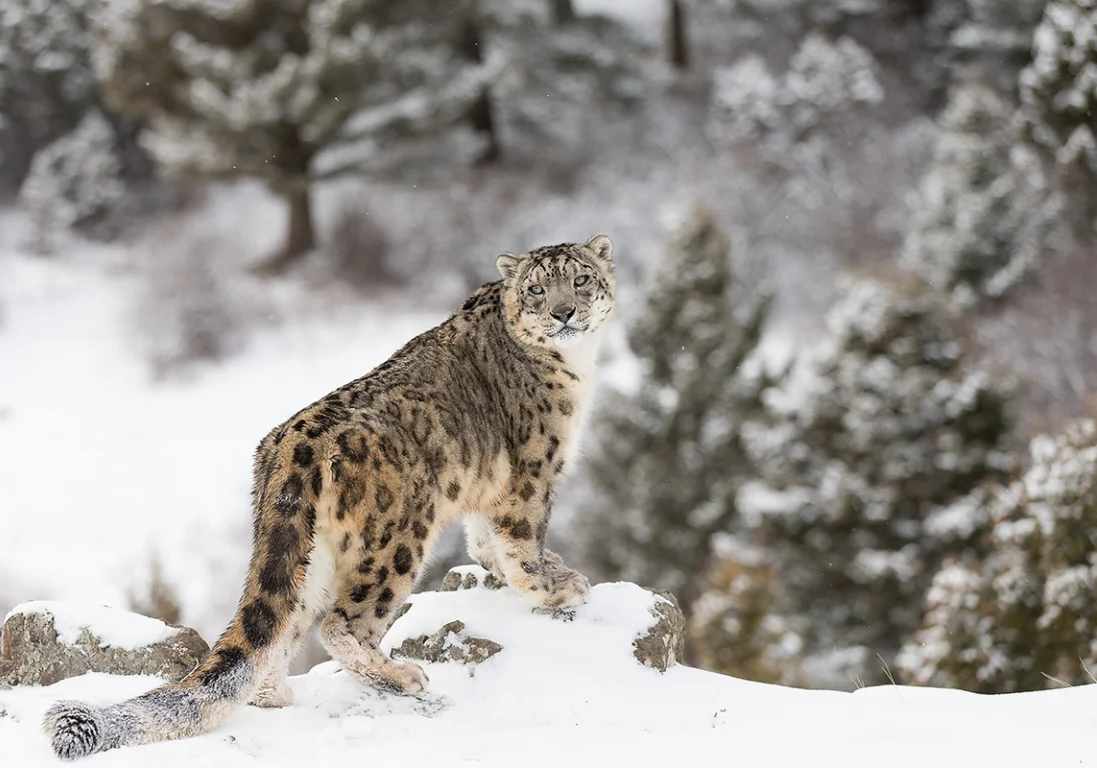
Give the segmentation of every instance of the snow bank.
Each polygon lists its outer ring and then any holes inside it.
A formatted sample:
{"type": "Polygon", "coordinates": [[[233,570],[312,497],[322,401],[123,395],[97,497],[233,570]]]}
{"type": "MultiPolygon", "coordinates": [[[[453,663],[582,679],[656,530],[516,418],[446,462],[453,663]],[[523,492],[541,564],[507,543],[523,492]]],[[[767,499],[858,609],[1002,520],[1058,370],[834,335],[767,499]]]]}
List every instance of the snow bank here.
{"type": "MultiPolygon", "coordinates": [[[[596,586],[589,601],[569,622],[531,613],[528,604],[509,589],[418,594],[410,612],[395,623],[384,646],[460,618],[471,633],[500,641],[505,649],[474,668],[456,664],[425,664],[431,689],[416,697],[399,697],[362,688],[330,661],[290,681],[296,704],[283,710],[244,709],[217,731],[195,739],[117,750],[88,758],[88,768],[203,765],[208,767],[334,765],[365,761],[382,765],[495,767],[723,765],[782,767],[820,766],[912,768],[983,765],[1053,768],[1084,764],[1097,745],[1097,686],[989,697],[957,691],[887,687],[849,693],[799,690],[746,682],[678,665],[664,674],[637,664],[630,652],[632,637],[646,624],[653,595],[630,585],[608,584],[596,586]]],[[[0,749],[5,765],[27,767],[57,765],[39,728],[41,714],[53,700],[72,697],[105,704],[144,692],[159,683],[154,678],[87,675],[46,687],[0,692],[0,749]]]]}
{"type": "MultiPolygon", "coordinates": [[[[554,659],[556,667],[585,665],[593,654],[600,657],[599,665],[604,674],[631,674],[636,664],[633,642],[656,622],[652,609],[662,598],[631,583],[598,584],[592,591],[589,603],[574,610],[574,617],[565,621],[530,612],[528,599],[510,589],[495,590],[480,588],[450,592],[427,592],[412,596],[410,610],[394,623],[381,645],[387,653],[408,638],[433,634],[448,621],[461,620],[466,635],[486,638],[503,645],[502,666],[541,666],[541,659],[554,659]]],[[[482,581],[485,572],[477,566],[452,569],[461,573],[472,573],[482,581]]]]}
{"type": "Polygon", "coordinates": [[[126,611],[91,604],[56,601],[32,601],[18,605],[8,613],[4,620],[18,614],[47,614],[52,615],[59,642],[76,646],[84,629],[88,630],[89,634],[99,639],[101,646],[130,650],[164,641],[175,635],[179,631],[159,620],[126,611]]]}

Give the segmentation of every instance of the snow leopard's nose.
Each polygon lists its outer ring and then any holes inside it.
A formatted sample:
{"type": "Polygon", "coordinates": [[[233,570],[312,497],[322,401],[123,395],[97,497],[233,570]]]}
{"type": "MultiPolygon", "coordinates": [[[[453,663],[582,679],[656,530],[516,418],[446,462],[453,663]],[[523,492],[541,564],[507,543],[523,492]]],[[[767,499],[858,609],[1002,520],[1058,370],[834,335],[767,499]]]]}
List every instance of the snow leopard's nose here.
{"type": "Polygon", "coordinates": [[[576,309],[574,305],[564,304],[560,304],[553,307],[550,311],[550,315],[555,319],[564,324],[567,324],[570,319],[574,316],[576,309]]]}

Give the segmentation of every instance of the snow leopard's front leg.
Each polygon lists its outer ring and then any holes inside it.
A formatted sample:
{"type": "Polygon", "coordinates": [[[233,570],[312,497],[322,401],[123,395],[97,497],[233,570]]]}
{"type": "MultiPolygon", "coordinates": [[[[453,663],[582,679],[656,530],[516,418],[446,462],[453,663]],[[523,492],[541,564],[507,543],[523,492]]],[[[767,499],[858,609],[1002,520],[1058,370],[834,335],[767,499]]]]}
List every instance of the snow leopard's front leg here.
{"type": "MultiPolygon", "coordinates": [[[[499,555],[499,546],[502,542],[491,520],[481,515],[469,515],[465,521],[466,542],[468,554],[473,561],[489,572],[501,583],[507,583],[506,577],[500,564],[504,559],[499,555]]],[[[565,565],[560,555],[544,547],[542,559],[553,584],[562,584],[570,579],[578,583],[570,588],[576,592],[589,591],[589,584],[583,575],[565,565]]]]}
{"type": "Polygon", "coordinates": [[[540,607],[551,608],[571,607],[584,604],[588,599],[590,588],[589,581],[579,572],[567,567],[559,556],[545,548],[545,537],[550,511],[551,489],[546,486],[539,488],[528,478],[516,484],[515,493],[498,505],[491,520],[493,548],[498,558],[498,565],[510,586],[532,597],[540,607]]]}

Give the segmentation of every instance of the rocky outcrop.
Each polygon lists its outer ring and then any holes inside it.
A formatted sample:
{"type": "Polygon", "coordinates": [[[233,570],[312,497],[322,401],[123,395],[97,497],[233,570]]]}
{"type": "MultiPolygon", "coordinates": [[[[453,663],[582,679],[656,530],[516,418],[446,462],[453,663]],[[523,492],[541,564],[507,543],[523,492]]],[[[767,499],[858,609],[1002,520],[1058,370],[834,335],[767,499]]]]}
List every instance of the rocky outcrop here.
{"type": "Polygon", "coordinates": [[[392,657],[397,658],[405,658],[429,662],[454,662],[467,665],[479,664],[504,649],[501,644],[485,638],[466,636],[465,625],[461,620],[453,620],[444,625],[436,632],[430,635],[423,634],[413,638],[407,638],[398,646],[392,648],[392,657]]]}
{"type": "MultiPolygon", "coordinates": [[[[450,570],[444,578],[439,592],[416,595],[399,612],[390,640],[392,656],[429,662],[450,662],[475,665],[502,651],[507,641],[495,634],[494,624],[518,608],[512,596],[496,592],[506,585],[478,566],[462,566],[450,570]],[[451,619],[442,625],[424,620],[424,611],[451,619]],[[466,632],[466,621],[476,626],[476,637],[466,632]],[[410,613],[411,626],[398,621],[410,613]]],[[[641,588],[631,584],[607,584],[593,587],[590,604],[578,608],[556,609],[532,609],[532,613],[545,616],[565,624],[576,624],[576,638],[585,630],[578,625],[618,623],[635,628],[635,634],[626,636],[633,657],[642,665],[665,672],[683,659],[685,619],[674,596],[666,592],[641,588]],[[619,610],[606,610],[621,599],[634,606],[622,614],[619,610]]],[[[530,624],[530,632],[541,632],[544,625],[530,624]]]]}
{"type": "Polygon", "coordinates": [[[507,584],[490,572],[485,572],[477,566],[465,566],[451,569],[442,580],[440,591],[453,591],[473,589],[481,585],[486,588],[494,590],[503,588],[507,584]]]}
{"type": "Polygon", "coordinates": [[[97,608],[97,616],[108,616],[108,621],[97,626],[91,622],[81,622],[79,610],[69,616],[64,603],[50,603],[51,608],[15,609],[5,621],[0,639],[0,687],[19,685],[49,685],[60,680],[92,672],[126,675],[153,675],[168,679],[178,679],[195,667],[209,652],[208,644],[193,629],[170,625],[123,611],[97,608]],[[156,643],[138,644],[143,626],[151,628],[152,634],[145,630],[145,637],[157,637],[156,643]],[[118,642],[118,625],[127,627],[129,642],[118,642]],[[135,633],[131,628],[136,624],[139,631],[135,633]]]}
{"type": "Polygon", "coordinates": [[[682,659],[684,654],[685,621],[684,616],[674,596],[667,591],[648,589],[658,598],[650,610],[654,621],[645,633],[639,634],[633,643],[635,658],[642,664],[664,672],[682,659]]]}
{"type": "MultiPolygon", "coordinates": [[[[393,657],[431,663],[450,663],[474,667],[501,653],[514,654],[515,661],[529,655],[532,663],[544,663],[545,648],[573,649],[586,638],[598,636],[600,645],[583,653],[620,659],[629,653],[638,663],[664,673],[683,658],[684,617],[672,595],[624,583],[595,585],[588,605],[537,614],[525,599],[504,588],[495,577],[476,566],[466,566],[447,573],[441,592],[416,594],[400,611],[385,642],[393,657]]],[[[0,639],[0,688],[18,685],[47,685],[91,671],[119,675],[150,675],[177,680],[196,666],[209,652],[208,646],[194,630],[116,610],[57,603],[35,603],[17,607],[6,619],[0,639]]]]}

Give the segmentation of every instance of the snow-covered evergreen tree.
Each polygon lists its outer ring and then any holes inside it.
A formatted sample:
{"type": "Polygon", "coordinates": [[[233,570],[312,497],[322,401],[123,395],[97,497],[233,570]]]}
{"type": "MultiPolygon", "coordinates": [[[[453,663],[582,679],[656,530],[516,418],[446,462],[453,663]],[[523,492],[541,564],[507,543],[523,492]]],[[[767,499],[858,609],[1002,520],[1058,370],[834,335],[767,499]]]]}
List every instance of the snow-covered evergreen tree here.
{"type": "Polygon", "coordinates": [[[282,267],[311,249],[315,241],[309,191],[314,181],[344,173],[410,168],[403,147],[438,155],[450,147],[438,138],[440,131],[465,117],[482,90],[484,70],[463,48],[469,2],[338,0],[109,0],[96,26],[95,64],[111,103],[121,112],[149,122],[146,145],[167,170],[206,177],[251,177],[264,180],[288,202],[289,221],[284,248],[270,267],[282,267]]]}
{"type": "Polygon", "coordinates": [[[5,0],[0,6],[0,115],[7,131],[15,133],[22,151],[10,153],[3,158],[4,174],[17,184],[21,181],[35,152],[73,129],[96,99],[96,86],[90,59],[91,36],[89,30],[89,14],[100,0],[5,0]]]}
{"type": "Polygon", "coordinates": [[[1036,267],[1054,232],[1062,202],[1049,186],[1039,154],[1022,141],[1013,118],[1014,109],[990,88],[975,81],[955,86],[940,121],[942,130],[935,146],[932,163],[922,182],[901,258],[907,268],[921,275],[934,288],[952,296],[964,307],[982,300],[1002,298],[1036,267]]]}
{"type": "Polygon", "coordinates": [[[773,609],[781,593],[779,570],[761,548],[746,546],[732,536],[715,537],[713,563],[697,578],[697,593],[687,625],[687,642],[693,653],[691,662],[702,668],[749,680],[795,685],[802,682],[799,660],[801,645],[799,636],[773,609]]]}
{"type": "Polygon", "coordinates": [[[843,37],[833,42],[818,34],[809,34],[790,61],[781,95],[791,125],[798,135],[803,136],[824,122],[846,116],[849,110],[860,105],[879,104],[883,99],[884,94],[875,72],[876,65],[871,54],[851,38],[843,37]]]}
{"type": "MultiPolygon", "coordinates": [[[[905,231],[908,204],[906,188],[916,180],[932,127],[928,120],[902,121],[912,110],[904,90],[888,80],[893,69],[881,66],[866,46],[852,36],[833,36],[815,29],[806,34],[798,28],[784,69],[769,45],[753,42],[739,47],[746,52],[734,64],[714,70],[710,109],[704,127],[719,153],[735,166],[736,185],[751,195],[773,201],[748,218],[750,229],[759,230],[758,245],[751,251],[774,263],[786,256],[799,264],[808,259],[819,271],[830,273],[839,265],[873,263],[898,249],[905,231]],[[885,92],[885,82],[895,91],[885,92]]],[[[833,295],[831,290],[817,292],[814,310],[823,311],[833,295]]],[[[793,279],[804,272],[789,265],[780,280],[793,279]]],[[[764,43],[772,33],[764,24],[758,34],[764,43]]],[[[736,18],[745,9],[737,3],[736,18]]]]}
{"type": "Polygon", "coordinates": [[[1010,428],[1007,391],[985,371],[973,369],[965,358],[961,337],[945,305],[913,279],[890,284],[863,280],[855,282],[827,317],[833,346],[817,365],[767,395],[767,417],[744,425],[742,434],[757,480],[743,486],[737,505],[749,528],[777,562],[781,595],[773,614],[801,635],[806,667],[815,667],[813,682],[839,686],[855,675],[864,680],[885,679],[874,654],[889,658],[920,621],[925,588],[944,556],[977,547],[984,520],[969,499],[983,483],[999,478],[1011,466],[1006,443],[1010,428]],[[826,656],[835,662],[829,674],[820,669],[826,656]]]}
{"type": "Polygon", "coordinates": [[[506,153],[527,157],[548,147],[551,155],[539,157],[540,162],[554,163],[564,150],[580,148],[600,126],[607,113],[632,111],[641,105],[652,89],[653,80],[647,76],[648,48],[626,25],[611,17],[594,14],[576,14],[568,4],[484,0],[481,6],[488,55],[497,61],[500,74],[491,85],[491,93],[506,153]]]}
{"type": "MultiPolygon", "coordinates": [[[[1050,0],[1034,36],[1032,62],[1021,73],[1019,84],[1023,111],[1035,141],[1049,150],[1060,164],[1081,170],[1089,180],[1090,204],[1097,198],[1097,191],[1092,191],[1097,184],[1097,0],[1050,0]]],[[[1093,211],[1086,211],[1091,221],[1093,211]]]]}
{"type": "Polygon", "coordinates": [[[629,332],[629,343],[644,370],[638,392],[610,395],[591,432],[598,437],[587,463],[596,492],[583,518],[589,522],[585,537],[590,557],[605,574],[675,591],[688,607],[692,580],[708,564],[713,536],[732,528],[736,513],[733,494],[750,470],[739,436],[739,424],[759,408],[761,391],[771,382],[756,352],[768,312],[769,296],[737,287],[730,263],[728,239],[708,213],[697,213],[680,235],[668,259],[655,274],[645,305],[629,332]]]}
{"type": "Polygon", "coordinates": [[[1018,72],[1030,62],[1034,32],[1049,0],[935,0],[930,4],[925,23],[927,42],[935,54],[936,63],[951,79],[973,65],[997,86],[1013,90],[1018,72]]]}
{"type": "Polygon", "coordinates": [[[111,237],[118,222],[112,215],[117,213],[127,191],[121,178],[122,164],[117,152],[116,132],[104,116],[95,109],[87,113],[76,129],[53,142],[36,154],[20,191],[20,201],[29,213],[32,225],[32,248],[42,254],[53,251],[55,234],[60,230],[71,228],[102,240],[111,237]]]}
{"type": "Polygon", "coordinates": [[[904,646],[899,661],[900,674],[908,682],[990,692],[1005,692],[1092,683],[1097,659],[1097,424],[1090,419],[1072,423],[1062,435],[1038,437],[1031,442],[1031,466],[1022,478],[1001,489],[987,502],[993,519],[989,553],[983,561],[957,561],[946,564],[933,579],[922,629],[904,646]]]}
{"type": "Polygon", "coordinates": [[[717,140],[735,142],[747,139],[761,139],[776,157],[792,151],[826,128],[840,133],[855,122],[860,108],[880,103],[883,97],[871,54],[849,37],[832,41],[817,32],[806,36],[791,60],[787,71],[780,77],[773,75],[762,58],[753,54],[716,73],[710,131],[717,140]]]}

